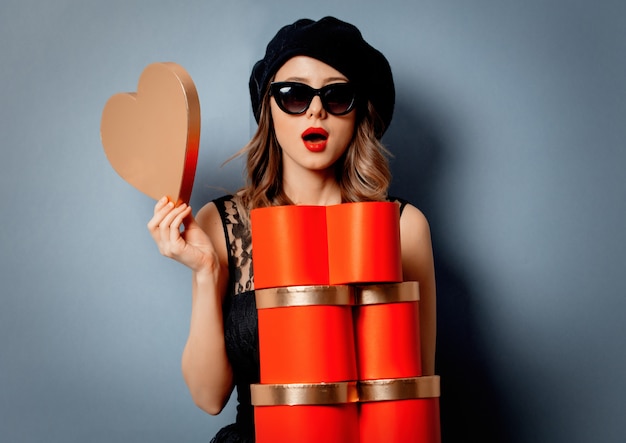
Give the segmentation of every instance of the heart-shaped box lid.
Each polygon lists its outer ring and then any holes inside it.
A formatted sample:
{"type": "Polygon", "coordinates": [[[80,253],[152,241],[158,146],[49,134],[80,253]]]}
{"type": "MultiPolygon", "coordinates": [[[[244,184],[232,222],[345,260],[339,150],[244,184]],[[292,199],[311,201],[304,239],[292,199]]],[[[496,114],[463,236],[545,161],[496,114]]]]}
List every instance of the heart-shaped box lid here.
{"type": "Polygon", "coordinates": [[[115,94],[106,102],[102,115],[100,131],[102,144],[108,160],[119,175],[138,190],[157,200],[166,195],[174,203],[189,202],[196,170],[200,136],[200,106],[196,88],[189,74],[178,64],[170,62],[162,62],[148,65],[141,74],[136,92],[115,94]]]}

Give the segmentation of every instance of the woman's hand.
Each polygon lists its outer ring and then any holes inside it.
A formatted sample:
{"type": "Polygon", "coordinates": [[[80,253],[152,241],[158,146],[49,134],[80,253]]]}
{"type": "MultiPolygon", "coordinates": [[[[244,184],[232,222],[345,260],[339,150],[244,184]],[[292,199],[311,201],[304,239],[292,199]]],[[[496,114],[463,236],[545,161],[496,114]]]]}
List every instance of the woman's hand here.
{"type": "Polygon", "coordinates": [[[162,255],[173,259],[187,266],[196,272],[213,272],[220,266],[215,249],[210,239],[193,217],[191,207],[184,203],[176,207],[167,197],[163,197],[156,203],[153,216],[147,225],[149,231],[162,255]],[[184,227],[182,233],[180,227],[184,227]]]}
{"type": "Polygon", "coordinates": [[[227,254],[224,233],[218,211],[214,204],[208,203],[197,214],[197,220],[193,217],[191,208],[186,204],[176,206],[164,196],[154,207],[154,215],[147,225],[149,231],[162,255],[176,260],[192,269],[192,304],[189,335],[184,349],[181,363],[183,375],[195,404],[212,415],[219,413],[227,402],[233,389],[233,374],[225,349],[222,303],[228,279],[227,254]]]}

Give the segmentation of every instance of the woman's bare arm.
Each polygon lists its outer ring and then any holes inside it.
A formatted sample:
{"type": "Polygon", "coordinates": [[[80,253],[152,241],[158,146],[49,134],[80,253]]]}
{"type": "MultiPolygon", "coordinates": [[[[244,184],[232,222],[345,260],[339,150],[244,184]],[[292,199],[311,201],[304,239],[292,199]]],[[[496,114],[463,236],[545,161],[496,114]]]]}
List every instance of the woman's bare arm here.
{"type": "Polygon", "coordinates": [[[201,209],[195,219],[191,213],[191,208],[185,205],[175,207],[165,199],[156,203],[154,216],[148,224],[148,228],[163,255],[174,259],[188,266],[192,271],[192,305],[189,335],[183,352],[181,364],[183,375],[193,399],[197,406],[211,414],[218,414],[227,402],[233,387],[232,371],[225,351],[222,311],[222,303],[228,279],[228,273],[226,243],[218,211],[214,204],[210,203],[201,209]],[[180,229],[183,224],[185,228],[181,234],[180,229]]]}
{"type": "Polygon", "coordinates": [[[418,281],[420,293],[420,326],[422,367],[423,375],[433,375],[435,371],[436,325],[436,291],[434,267],[430,230],[427,219],[418,209],[411,205],[406,205],[403,211],[400,222],[403,276],[404,281],[418,281]]]}

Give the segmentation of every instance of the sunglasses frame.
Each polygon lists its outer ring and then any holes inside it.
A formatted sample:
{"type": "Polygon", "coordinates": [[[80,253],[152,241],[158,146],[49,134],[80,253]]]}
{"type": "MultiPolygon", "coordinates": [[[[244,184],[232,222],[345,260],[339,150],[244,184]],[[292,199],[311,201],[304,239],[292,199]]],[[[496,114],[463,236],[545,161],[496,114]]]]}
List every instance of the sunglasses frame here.
{"type": "Polygon", "coordinates": [[[347,82],[334,83],[323,86],[322,88],[316,89],[304,83],[298,82],[271,82],[269,88],[269,95],[274,97],[276,103],[282,111],[290,115],[300,115],[306,112],[309,108],[314,97],[319,95],[323,107],[330,115],[341,116],[348,114],[354,109],[357,102],[356,92],[351,84],[347,82]],[[295,87],[302,88],[309,93],[310,96],[306,105],[301,111],[294,112],[286,108],[281,97],[280,90],[285,87],[295,87]],[[324,94],[328,91],[336,87],[348,89],[352,92],[352,99],[345,111],[337,113],[330,110],[326,98],[324,94]]]}

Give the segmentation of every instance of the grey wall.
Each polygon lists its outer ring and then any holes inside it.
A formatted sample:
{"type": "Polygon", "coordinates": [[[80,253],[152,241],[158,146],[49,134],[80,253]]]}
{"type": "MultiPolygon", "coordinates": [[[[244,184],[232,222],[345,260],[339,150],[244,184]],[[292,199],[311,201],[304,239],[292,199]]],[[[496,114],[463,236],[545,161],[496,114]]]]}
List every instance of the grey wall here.
{"type": "Polygon", "coordinates": [[[104,103],[112,93],[134,90],[140,72],[150,62],[172,60],[184,65],[196,82],[203,110],[200,164],[192,201],[195,208],[241,183],[241,163],[218,166],[245,143],[254,129],[246,90],[249,69],[277,28],[302,16],[336,15],[359,25],[367,39],[387,55],[396,75],[398,94],[396,118],[385,139],[395,155],[393,192],[418,204],[431,220],[439,286],[439,371],[443,378],[442,414],[445,442],[622,442],[626,370],[624,314],[626,307],[624,220],[626,185],[623,170],[626,160],[626,9],[620,1],[346,1],[323,0],[296,5],[293,1],[85,1],[3,0],[0,9],[0,388],[0,440],[8,442],[206,442],[219,427],[233,419],[232,405],[219,417],[209,417],[193,406],[181,377],[179,363],[187,331],[190,306],[189,272],[159,255],[145,228],[154,203],[124,182],[108,164],[99,140],[99,120],[104,103]]]}

